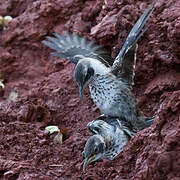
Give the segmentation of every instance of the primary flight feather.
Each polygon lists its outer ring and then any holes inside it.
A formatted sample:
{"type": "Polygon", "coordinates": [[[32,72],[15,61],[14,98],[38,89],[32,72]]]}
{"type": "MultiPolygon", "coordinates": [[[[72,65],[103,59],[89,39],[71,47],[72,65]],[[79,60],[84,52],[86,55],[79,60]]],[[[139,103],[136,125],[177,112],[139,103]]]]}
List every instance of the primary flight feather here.
{"type": "Polygon", "coordinates": [[[52,55],[57,56],[61,58],[65,58],[69,59],[72,63],[76,64],[74,75],[74,77],[79,87],[80,98],[82,98],[84,89],[87,85],[89,85],[91,96],[94,102],[100,110],[103,115],[114,117],[119,117],[126,120],[135,130],[140,130],[152,124],[154,118],[148,118],[139,110],[136,99],[131,91],[131,88],[134,83],[134,71],[136,60],[136,56],[137,42],[139,38],[143,35],[147,28],[145,25],[151,14],[154,8],[154,3],[152,3],[145,11],[138,20],[130,32],[121,50],[114,61],[106,50],[101,46],[97,45],[94,41],[89,41],[84,37],[80,37],[76,34],[72,35],[66,32],[64,37],[54,32],[54,37],[46,36],[47,40],[41,42],[56,51],[51,53],[52,55]]]}

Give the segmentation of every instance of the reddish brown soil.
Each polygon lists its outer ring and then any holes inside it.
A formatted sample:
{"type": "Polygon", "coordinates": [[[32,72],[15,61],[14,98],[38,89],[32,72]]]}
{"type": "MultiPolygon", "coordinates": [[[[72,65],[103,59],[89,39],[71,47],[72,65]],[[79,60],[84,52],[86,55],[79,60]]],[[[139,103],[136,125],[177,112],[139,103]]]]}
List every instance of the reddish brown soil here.
{"type": "Polygon", "coordinates": [[[89,165],[86,172],[82,173],[82,164],[83,158],[81,154],[86,140],[91,135],[85,125],[100,114],[90,98],[88,89],[85,93],[84,102],[80,104],[77,86],[73,79],[74,66],[66,60],[56,58],[49,55],[50,50],[40,43],[46,36],[56,32],[60,33],[64,30],[71,32],[77,31],[81,35],[86,35],[91,39],[95,39],[101,44],[115,57],[119,51],[128,33],[138,18],[150,2],[126,0],[119,1],[115,0],[99,1],[93,0],[59,0],[55,1],[47,0],[0,0],[0,14],[14,16],[7,29],[0,33],[0,79],[4,79],[5,89],[0,88],[0,179],[44,179],[85,179],[89,180],[110,179],[121,179],[165,180],[180,179],[180,52],[180,16],[179,12],[180,0],[157,0],[156,8],[148,24],[149,28],[140,41],[138,50],[134,92],[138,100],[139,105],[146,115],[158,115],[151,127],[140,132],[131,140],[116,160],[112,161],[106,161],[89,165]],[[67,128],[68,132],[62,145],[55,144],[52,137],[43,129],[48,125],[57,125],[61,128],[67,128]],[[14,102],[7,102],[7,98],[12,91],[18,92],[18,99],[14,102]],[[54,164],[63,165],[59,167],[49,167],[54,164]]]}

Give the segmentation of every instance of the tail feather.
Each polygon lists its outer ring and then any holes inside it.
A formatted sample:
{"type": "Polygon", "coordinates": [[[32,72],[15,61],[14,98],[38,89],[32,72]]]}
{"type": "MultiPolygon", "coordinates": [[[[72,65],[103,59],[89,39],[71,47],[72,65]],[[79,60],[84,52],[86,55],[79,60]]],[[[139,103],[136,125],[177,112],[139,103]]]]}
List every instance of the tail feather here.
{"type": "Polygon", "coordinates": [[[145,128],[149,127],[150,126],[154,123],[155,116],[151,117],[145,117],[145,128]]]}
{"type": "Polygon", "coordinates": [[[149,127],[153,124],[154,120],[155,117],[153,115],[153,117],[139,116],[138,119],[137,124],[138,130],[142,130],[149,127]]]}

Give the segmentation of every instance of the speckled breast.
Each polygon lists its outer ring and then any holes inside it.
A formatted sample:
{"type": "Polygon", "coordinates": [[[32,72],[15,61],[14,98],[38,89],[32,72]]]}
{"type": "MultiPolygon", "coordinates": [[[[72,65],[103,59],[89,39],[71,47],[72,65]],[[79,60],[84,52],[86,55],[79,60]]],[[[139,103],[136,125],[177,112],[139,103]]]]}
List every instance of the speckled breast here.
{"type": "Polygon", "coordinates": [[[90,92],[91,92],[91,96],[95,104],[103,111],[103,109],[107,109],[109,105],[110,105],[114,102],[111,102],[114,100],[113,97],[116,93],[118,89],[114,83],[112,78],[110,76],[106,75],[96,75],[89,84],[90,92]]]}
{"type": "Polygon", "coordinates": [[[95,76],[89,84],[90,92],[91,92],[91,96],[94,102],[101,111],[102,114],[105,114],[114,117],[124,117],[130,120],[131,119],[135,119],[136,117],[137,108],[137,104],[136,100],[134,96],[128,88],[122,82],[117,79],[116,79],[110,74],[105,74],[107,75],[95,76]]]}

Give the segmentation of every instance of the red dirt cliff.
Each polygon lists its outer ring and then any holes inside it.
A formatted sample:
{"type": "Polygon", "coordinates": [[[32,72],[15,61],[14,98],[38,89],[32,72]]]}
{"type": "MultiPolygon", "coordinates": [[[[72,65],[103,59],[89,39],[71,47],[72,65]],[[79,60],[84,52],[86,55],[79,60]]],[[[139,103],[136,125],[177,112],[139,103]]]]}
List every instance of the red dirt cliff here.
{"type": "Polygon", "coordinates": [[[87,123],[92,120],[100,114],[90,98],[89,91],[86,90],[83,103],[80,103],[77,86],[73,78],[74,65],[66,60],[57,58],[50,55],[50,50],[41,43],[46,35],[50,35],[54,32],[61,33],[65,30],[78,33],[96,41],[104,46],[114,58],[122,46],[130,30],[151,1],[146,2],[127,0],[103,0],[65,0],[52,1],[48,0],[0,0],[0,15],[11,15],[13,19],[5,30],[0,32],[0,79],[4,79],[5,89],[0,86],[0,179],[83,179],[92,180],[111,179],[166,180],[180,180],[180,52],[180,1],[176,0],[163,1],[158,0],[155,5],[155,9],[148,23],[149,28],[140,40],[138,49],[134,92],[141,109],[147,116],[157,115],[154,123],[151,127],[139,132],[127,145],[122,153],[113,161],[106,161],[88,165],[86,173],[82,172],[82,153],[85,142],[91,134],[86,127],[87,123]],[[53,139],[44,129],[48,125],[56,125],[69,130],[62,145],[54,144],[53,139]],[[12,91],[18,94],[16,101],[6,101],[12,91]],[[54,164],[62,165],[59,167],[50,167],[54,164]]]}

